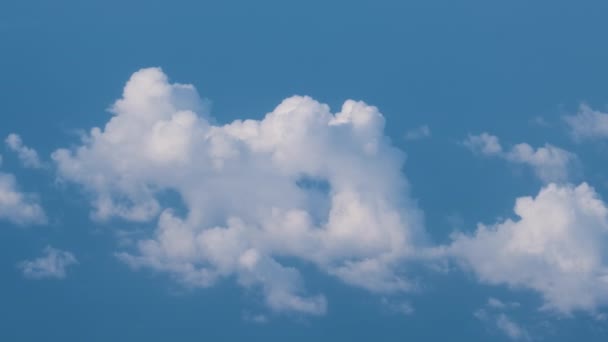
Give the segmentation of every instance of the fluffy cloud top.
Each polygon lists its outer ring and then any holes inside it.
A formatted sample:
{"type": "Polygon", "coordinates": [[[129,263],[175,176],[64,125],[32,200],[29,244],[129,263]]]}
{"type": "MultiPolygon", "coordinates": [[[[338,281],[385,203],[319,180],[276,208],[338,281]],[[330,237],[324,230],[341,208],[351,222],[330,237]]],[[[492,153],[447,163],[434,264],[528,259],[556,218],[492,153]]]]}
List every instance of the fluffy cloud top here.
{"type": "Polygon", "coordinates": [[[0,219],[5,219],[13,223],[21,225],[34,224],[41,224],[46,222],[46,216],[43,209],[39,204],[36,196],[29,194],[23,193],[19,191],[15,177],[10,174],[0,172],[0,219]]]}
{"type": "Polygon", "coordinates": [[[17,154],[19,159],[24,166],[30,168],[41,168],[42,164],[39,159],[37,152],[33,149],[24,145],[20,136],[13,133],[8,135],[5,141],[8,147],[17,154]]]}
{"type": "Polygon", "coordinates": [[[578,162],[577,156],[572,153],[549,144],[535,149],[527,143],[522,143],[512,146],[510,150],[504,151],[499,141],[498,137],[485,133],[478,135],[470,135],[463,144],[476,153],[486,156],[493,156],[502,158],[512,163],[526,165],[532,168],[539,179],[546,183],[553,182],[567,181],[578,162]]]}
{"type": "Polygon", "coordinates": [[[168,273],[187,286],[211,287],[219,278],[235,277],[242,286],[259,288],[271,310],[320,314],[326,311],[326,299],[321,295],[307,295],[299,268],[285,265],[283,259],[312,264],[347,283],[376,292],[390,293],[409,290],[413,286],[403,274],[403,264],[424,240],[420,213],[408,196],[408,184],[402,172],[404,154],[393,147],[383,133],[384,119],[377,108],[351,100],[346,101],[338,113],[331,113],[329,107],[308,97],[295,96],[285,100],[261,120],[239,120],[223,125],[213,125],[206,107],[192,85],[170,84],[161,69],[151,68],[135,72],[125,86],[123,96],[112,107],[113,116],[104,128],[93,128],[77,149],[59,149],[52,155],[62,179],[82,185],[91,195],[95,219],[118,217],[133,221],[158,220],[154,236],[138,241],[136,250],[122,252],[118,256],[134,268],[144,267],[168,273]],[[177,192],[188,213],[181,217],[158,199],[167,191],[177,192]]]}
{"type": "Polygon", "coordinates": [[[66,271],[68,267],[78,263],[76,259],[72,253],[47,246],[42,253],[44,253],[42,257],[32,260],[26,260],[19,263],[18,266],[22,271],[24,276],[28,278],[35,279],[51,278],[62,279],[66,277],[66,271]]]}
{"type": "Polygon", "coordinates": [[[565,116],[564,119],[570,128],[571,134],[574,138],[578,140],[600,138],[604,138],[608,137],[608,114],[594,110],[587,105],[581,105],[577,114],[570,116],[565,116]]]}
{"type": "Polygon", "coordinates": [[[608,256],[604,248],[608,242],[608,208],[591,187],[584,183],[576,187],[551,184],[543,188],[535,198],[529,197],[518,198],[514,210],[519,219],[513,220],[509,219],[490,226],[480,225],[474,235],[456,234],[449,251],[465,266],[477,274],[481,281],[492,284],[505,284],[513,287],[528,288],[541,292],[545,302],[544,308],[566,314],[579,310],[593,312],[599,306],[608,304],[608,256]]]}

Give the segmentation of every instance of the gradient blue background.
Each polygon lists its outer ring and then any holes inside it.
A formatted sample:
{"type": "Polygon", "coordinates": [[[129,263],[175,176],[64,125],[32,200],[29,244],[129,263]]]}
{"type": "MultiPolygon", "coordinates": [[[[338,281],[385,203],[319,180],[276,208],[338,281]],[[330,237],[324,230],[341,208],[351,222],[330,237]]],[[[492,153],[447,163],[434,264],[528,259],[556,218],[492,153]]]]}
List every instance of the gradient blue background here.
{"type": "MultiPolygon", "coordinates": [[[[477,222],[491,222],[511,214],[515,197],[537,193],[540,183],[526,170],[508,168],[502,161],[477,159],[459,143],[470,133],[489,131],[508,143],[528,142],[535,146],[547,142],[577,152],[585,166],[581,176],[606,196],[606,145],[574,145],[567,136],[559,116],[575,112],[581,101],[603,109],[608,102],[607,1],[434,0],[418,1],[61,1],[0,0],[0,137],[16,131],[46,159],[54,149],[76,143],[78,130],[105,124],[110,114],[104,111],[118,96],[131,73],[143,67],[160,66],[174,82],[191,83],[213,103],[212,114],[220,123],[239,118],[261,118],[284,98],[294,94],[309,95],[337,109],[347,97],[377,105],[387,118],[386,134],[409,155],[404,171],[412,184],[412,193],[425,213],[427,229],[436,243],[447,242],[455,220],[463,230],[473,230],[477,222]],[[405,141],[404,132],[427,123],[433,134],[429,140],[405,141]],[[533,123],[540,116],[548,126],[533,123]]],[[[425,290],[404,298],[416,308],[414,314],[406,316],[390,312],[377,296],[346,286],[310,268],[305,270],[309,290],[322,289],[330,301],[326,317],[273,316],[267,324],[250,323],[242,316],[264,310],[258,299],[228,280],[208,290],[186,291],[163,275],[131,271],[111,254],[118,248],[111,229],[127,227],[118,221],[101,225],[90,222],[85,197],[79,191],[53,183],[52,171],[20,170],[14,156],[4,150],[3,169],[16,173],[23,190],[39,193],[52,222],[49,226],[22,229],[0,222],[0,341],[408,341],[505,341],[507,337],[476,319],[472,312],[483,306],[489,296],[523,303],[512,315],[538,339],[552,341],[607,341],[608,327],[584,314],[565,319],[537,311],[541,298],[527,291],[480,285],[473,276],[458,272],[440,274],[418,271],[425,290]],[[48,244],[75,252],[80,262],[63,281],[31,281],[23,278],[14,263],[36,255],[48,244]]]]}

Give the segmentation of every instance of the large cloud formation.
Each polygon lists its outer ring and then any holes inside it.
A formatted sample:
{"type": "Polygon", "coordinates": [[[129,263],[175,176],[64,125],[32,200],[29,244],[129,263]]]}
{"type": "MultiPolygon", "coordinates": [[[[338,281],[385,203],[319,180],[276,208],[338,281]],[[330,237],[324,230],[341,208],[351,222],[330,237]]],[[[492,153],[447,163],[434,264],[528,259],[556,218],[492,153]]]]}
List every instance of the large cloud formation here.
{"type": "Polygon", "coordinates": [[[410,290],[413,286],[404,274],[404,261],[413,256],[425,239],[420,211],[408,196],[408,184],[402,172],[404,155],[384,137],[384,118],[377,108],[351,100],[345,101],[340,112],[332,114],[328,106],[307,97],[294,96],[285,100],[261,120],[239,120],[223,125],[214,125],[206,106],[193,86],[169,83],[166,75],[157,67],[135,72],[125,86],[123,95],[112,107],[113,116],[103,129],[93,128],[77,148],[56,150],[52,155],[62,179],[82,185],[91,194],[94,218],[101,220],[116,217],[131,221],[158,221],[153,235],[136,243],[136,249],[119,253],[119,257],[134,268],[148,268],[167,273],[188,286],[207,287],[224,277],[235,277],[242,286],[259,288],[271,310],[321,314],[327,309],[323,294],[307,295],[297,264],[311,264],[349,284],[376,292],[391,293],[410,290]],[[186,209],[186,215],[177,215],[177,204],[161,200],[169,191],[177,193],[186,209]]]}
{"type": "Polygon", "coordinates": [[[518,218],[514,220],[508,219],[490,226],[480,224],[474,235],[456,234],[453,243],[449,248],[450,254],[460,260],[463,265],[477,274],[481,281],[492,284],[505,284],[513,287],[533,289],[543,295],[545,303],[543,308],[568,315],[574,311],[583,311],[594,312],[599,307],[608,304],[608,254],[605,247],[608,242],[608,208],[591,187],[584,183],[578,186],[550,184],[543,188],[536,197],[522,197],[517,199],[514,210],[518,218]]]}

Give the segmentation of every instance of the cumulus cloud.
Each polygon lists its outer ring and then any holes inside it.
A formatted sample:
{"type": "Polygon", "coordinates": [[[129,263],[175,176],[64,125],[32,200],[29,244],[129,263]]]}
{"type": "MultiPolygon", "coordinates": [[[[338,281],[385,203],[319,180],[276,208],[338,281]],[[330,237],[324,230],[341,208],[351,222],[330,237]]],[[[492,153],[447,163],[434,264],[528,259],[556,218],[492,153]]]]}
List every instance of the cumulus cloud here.
{"type": "Polygon", "coordinates": [[[16,153],[23,166],[30,168],[41,168],[42,166],[37,152],[33,149],[24,145],[21,138],[18,134],[10,133],[5,140],[6,145],[13,151],[16,153]]]}
{"type": "Polygon", "coordinates": [[[416,128],[406,131],[404,138],[407,140],[418,140],[430,137],[431,135],[431,131],[428,125],[423,125],[416,128]]]}
{"type": "Polygon", "coordinates": [[[572,137],[576,140],[593,139],[604,138],[608,137],[608,114],[593,109],[587,105],[584,104],[580,106],[577,114],[564,117],[564,120],[569,127],[572,137]]]}
{"type": "Polygon", "coordinates": [[[599,307],[608,304],[608,257],[605,248],[608,238],[608,209],[592,187],[584,183],[578,186],[550,184],[543,188],[536,197],[522,197],[517,199],[514,210],[517,220],[508,219],[489,226],[480,224],[474,234],[470,235],[460,233],[453,235],[454,241],[448,250],[463,266],[475,273],[482,282],[493,284],[504,284],[512,287],[533,289],[541,294],[544,300],[543,309],[569,315],[572,311],[586,311],[592,313],[599,307]]]}
{"type": "Polygon", "coordinates": [[[154,235],[137,240],[136,248],[118,253],[119,258],[134,268],[148,268],[167,273],[187,286],[200,287],[212,286],[221,278],[234,277],[242,286],[259,288],[271,310],[323,314],[328,303],[322,294],[307,294],[298,263],[311,264],[349,284],[384,294],[410,290],[413,286],[404,273],[404,263],[425,240],[420,212],[408,195],[408,183],[402,172],[404,154],[392,146],[383,132],[385,120],[379,110],[362,102],[347,100],[335,115],[327,106],[308,97],[296,96],[287,98],[261,120],[238,120],[222,125],[214,124],[207,108],[192,85],[169,83],[166,75],[157,67],[135,72],[125,86],[122,98],[115,102],[111,110],[114,115],[103,128],[93,128],[76,149],[59,149],[52,154],[61,179],[82,185],[92,198],[93,216],[100,220],[116,217],[131,221],[157,221],[154,235]],[[178,204],[161,205],[159,198],[167,190],[178,194],[187,213],[181,217],[172,208],[178,204]],[[298,260],[289,267],[283,260],[298,260]]]}
{"type": "Polygon", "coordinates": [[[478,135],[469,135],[464,143],[472,152],[483,155],[499,157],[509,162],[517,164],[526,165],[532,168],[537,177],[545,183],[567,181],[578,164],[578,159],[575,154],[546,143],[543,147],[535,148],[526,143],[522,143],[512,146],[510,150],[505,151],[501,145],[498,137],[485,133],[478,135]]]}
{"type": "Polygon", "coordinates": [[[66,277],[67,268],[78,263],[75,257],[72,253],[47,246],[44,250],[42,256],[33,260],[26,260],[19,263],[18,266],[22,271],[24,276],[31,279],[38,279],[49,278],[62,279],[66,277]]]}
{"type": "Polygon", "coordinates": [[[20,192],[15,177],[10,174],[0,172],[0,219],[4,219],[15,224],[21,225],[34,224],[42,224],[46,222],[46,216],[43,209],[38,202],[37,196],[31,194],[20,192]]]}

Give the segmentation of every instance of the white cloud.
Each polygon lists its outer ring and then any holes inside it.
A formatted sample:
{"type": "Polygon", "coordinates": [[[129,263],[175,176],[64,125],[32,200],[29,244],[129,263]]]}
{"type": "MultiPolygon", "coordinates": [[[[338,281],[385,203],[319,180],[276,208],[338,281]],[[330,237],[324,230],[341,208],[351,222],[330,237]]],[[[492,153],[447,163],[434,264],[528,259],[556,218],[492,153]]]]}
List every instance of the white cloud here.
{"type": "Polygon", "coordinates": [[[24,166],[30,168],[41,168],[42,164],[39,159],[37,152],[33,149],[24,145],[20,136],[16,134],[12,133],[7,136],[5,140],[8,147],[17,154],[19,159],[24,166]]]}
{"type": "Polygon", "coordinates": [[[489,298],[488,301],[487,305],[491,307],[500,309],[505,308],[506,305],[501,301],[495,298],[489,298]]]}
{"type": "Polygon", "coordinates": [[[484,132],[479,135],[469,135],[467,139],[464,141],[464,145],[469,148],[473,152],[488,156],[499,155],[503,153],[502,147],[497,137],[484,132]]]}
{"type": "Polygon", "coordinates": [[[269,322],[269,317],[263,314],[257,314],[246,312],[245,311],[242,315],[243,320],[253,323],[258,324],[264,324],[269,322]]]}
{"type": "Polygon", "coordinates": [[[515,322],[506,315],[500,313],[496,319],[496,325],[498,329],[504,333],[513,340],[530,340],[528,332],[515,322]]]}
{"type": "Polygon", "coordinates": [[[46,216],[43,209],[39,204],[36,196],[32,194],[23,193],[19,191],[15,177],[10,174],[0,172],[0,219],[4,219],[19,225],[36,224],[41,224],[46,223],[46,216]]]}
{"type": "Polygon", "coordinates": [[[608,209],[592,188],[584,183],[578,186],[550,184],[542,189],[536,197],[522,197],[517,199],[514,210],[518,218],[514,220],[508,219],[490,226],[480,224],[474,235],[455,234],[453,243],[449,248],[450,254],[459,260],[462,265],[476,274],[482,282],[493,284],[503,284],[513,287],[533,289],[541,294],[544,300],[544,309],[565,314],[580,310],[593,313],[598,307],[608,304],[608,259],[605,252],[608,235],[608,209]]]}
{"type": "Polygon", "coordinates": [[[498,299],[492,297],[488,299],[487,306],[488,306],[495,309],[504,309],[515,308],[520,306],[520,304],[516,302],[504,302],[498,299]]]}
{"type": "Polygon", "coordinates": [[[499,311],[519,307],[519,303],[505,303],[495,298],[489,298],[485,308],[480,308],[473,313],[474,316],[481,321],[492,325],[499,331],[504,334],[509,338],[513,340],[532,340],[527,330],[514,321],[504,313],[499,311]]]}
{"type": "Polygon", "coordinates": [[[413,286],[403,274],[404,261],[416,253],[416,246],[425,240],[420,212],[408,195],[408,184],[401,170],[405,154],[392,146],[383,134],[384,119],[377,108],[351,100],[346,101],[338,114],[331,113],[328,106],[307,97],[294,96],[285,100],[261,120],[238,120],[225,125],[215,125],[208,119],[210,114],[192,85],[170,84],[160,69],[150,68],[137,71],[126,84],[123,95],[112,107],[113,116],[103,129],[94,127],[78,149],[58,149],[52,155],[62,179],[80,184],[91,194],[95,218],[102,220],[113,217],[136,221],[159,220],[154,236],[138,240],[136,249],[119,253],[119,258],[135,268],[145,267],[168,273],[187,286],[201,287],[212,286],[218,279],[234,276],[242,286],[259,288],[271,310],[322,314],[327,308],[323,295],[307,295],[299,269],[282,264],[283,257],[309,264],[350,284],[376,292],[389,293],[409,290],[413,286]],[[188,213],[182,218],[159,203],[158,194],[166,190],[177,191],[188,213]]]}
{"type": "Polygon", "coordinates": [[[393,298],[388,298],[384,297],[386,298],[382,298],[381,302],[391,313],[408,316],[413,314],[415,311],[414,307],[410,303],[406,301],[400,301],[393,298]]]}
{"type": "Polygon", "coordinates": [[[554,182],[566,181],[578,164],[578,159],[575,154],[549,144],[543,146],[535,149],[527,143],[522,143],[512,146],[510,150],[504,151],[497,137],[484,132],[480,135],[470,135],[463,144],[474,152],[487,156],[494,156],[499,157],[511,163],[526,165],[532,168],[537,177],[545,183],[554,182]]]}
{"type": "Polygon", "coordinates": [[[66,277],[66,271],[68,267],[78,263],[73,254],[67,251],[64,251],[47,246],[43,251],[44,255],[42,257],[32,260],[26,260],[19,263],[18,266],[22,271],[24,276],[28,278],[35,279],[51,278],[62,279],[66,277]]]}
{"type": "Polygon", "coordinates": [[[593,109],[587,105],[584,104],[579,107],[579,111],[576,115],[566,116],[563,118],[570,128],[570,132],[574,139],[578,140],[604,138],[608,137],[608,114],[593,109]]]}
{"type": "Polygon", "coordinates": [[[427,125],[423,125],[416,128],[406,131],[404,138],[407,140],[418,140],[430,137],[431,133],[430,129],[427,125]]]}
{"type": "Polygon", "coordinates": [[[571,172],[577,161],[576,156],[572,153],[546,143],[545,146],[537,148],[536,150],[526,143],[521,143],[512,147],[506,156],[507,160],[514,163],[525,164],[531,166],[538,178],[547,183],[551,182],[568,180],[571,172]]]}

